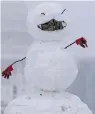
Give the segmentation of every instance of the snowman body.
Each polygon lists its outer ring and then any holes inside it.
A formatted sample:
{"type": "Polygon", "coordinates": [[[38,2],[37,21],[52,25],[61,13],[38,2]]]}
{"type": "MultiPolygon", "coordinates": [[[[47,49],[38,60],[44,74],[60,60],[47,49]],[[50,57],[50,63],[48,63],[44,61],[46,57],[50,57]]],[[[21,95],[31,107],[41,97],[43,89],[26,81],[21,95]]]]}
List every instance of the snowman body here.
{"type": "Polygon", "coordinates": [[[93,113],[89,110],[88,106],[81,101],[80,98],[75,95],[65,92],[58,93],[58,92],[53,93],[49,92],[43,92],[39,91],[35,92],[35,91],[30,95],[24,95],[17,98],[10,103],[8,105],[6,109],[5,108],[5,113],[3,114],[91,114],[93,113]],[[42,94],[39,94],[40,93],[42,94]]]}
{"type": "Polygon", "coordinates": [[[28,25],[29,31],[33,38],[34,38],[34,42],[33,43],[29,48],[26,58],[25,72],[24,73],[26,80],[27,83],[29,88],[28,95],[18,97],[15,100],[8,104],[7,108],[5,110],[5,114],[92,114],[92,113],[89,109],[86,104],[81,101],[80,98],[74,95],[65,92],[66,88],[67,88],[72,84],[76,77],[78,72],[77,66],[75,61],[72,55],[62,48],[65,46],[64,37],[65,39],[64,33],[65,35],[64,29],[62,29],[62,28],[64,24],[62,20],[60,19],[63,19],[61,13],[63,10],[61,6],[55,3],[44,3],[38,6],[32,11],[34,12],[29,12],[28,17],[28,25]],[[59,25],[60,22],[60,27],[59,25]]]}
{"type": "Polygon", "coordinates": [[[74,58],[66,50],[62,49],[64,43],[61,41],[48,41],[50,42],[35,41],[30,47],[28,51],[27,56],[25,70],[25,76],[26,80],[31,87],[31,88],[33,87],[45,90],[46,91],[60,91],[64,90],[70,86],[76,77],[78,71],[74,58]]]}

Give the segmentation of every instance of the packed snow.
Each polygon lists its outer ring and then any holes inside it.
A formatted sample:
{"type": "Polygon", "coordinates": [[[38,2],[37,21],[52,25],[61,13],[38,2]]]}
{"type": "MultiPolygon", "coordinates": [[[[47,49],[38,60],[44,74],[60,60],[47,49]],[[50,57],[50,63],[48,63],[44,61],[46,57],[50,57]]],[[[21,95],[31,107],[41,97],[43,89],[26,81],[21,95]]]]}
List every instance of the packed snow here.
{"type": "Polygon", "coordinates": [[[5,114],[54,114],[58,113],[59,114],[92,114],[92,113],[87,106],[87,105],[82,102],[77,96],[64,92],[58,92],[64,90],[70,86],[76,78],[78,71],[76,63],[72,55],[63,49],[64,36],[65,30],[50,32],[44,32],[37,28],[37,25],[47,21],[53,18],[60,20],[62,19],[62,16],[59,16],[63,9],[60,5],[51,3],[47,3],[37,6],[35,11],[33,12],[29,12],[28,19],[28,27],[29,33],[34,37],[34,41],[36,39],[32,45],[29,49],[27,55],[25,70],[25,77],[27,82],[30,87],[30,91],[32,91],[32,88],[35,87],[37,91],[36,93],[34,92],[33,91],[31,95],[21,96],[11,102],[5,110],[5,114]],[[43,17],[39,14],[41,14],[44,9],[46,15],[47,16],[43,17]]]}
{"type": "Polygon", "coordinates": [[[35,87],[42,89],[54,91],[64,90],[70,86],[75,79],[77,75],[78,71],[77,66],[73,57],[67,51],[60,49],[63,47],[64,43],[64,29],[60,30],[52,31],[43,31],[38,28],[37,25],[44,23],[52,19],[53,18],[61,22],[62,18],[61,15],[62,17],[61,11],[62,13],[63,9],[61,6],[61,5],[54,3],[44,3],[42,4],[37,6],[33,11],[29,12],[28,19],[28,26],[29,32],[33,37],[34,41],[30,47],[29,46],[28,52],[26,57],[25,76],[28,84],[35,87]],[[41,15],[44,11],[45,15],[41,15]],[[56,19],[56,16],[60,18],[58,19],[56,19]]]}
{"type": "Polygon", "coordinates": [[[5,114],[92,114],[92,113],[87,106],[87,105],[82,102],[79,97],[76,96],[65,92],[66,93],[52,93],[40,92],[40,94],[38,93],[34,93],[31,95],[29,95],[21,96],[16,99],[9,104],[5,111],[5,114]]]}
{"type": "Polygon", "coordinates": [[[26,62],[25,71],[25,76],[27,84],[29,84],[31,88],[33,86],[38,88],[47,90],[52,91],[60,91],[67,89],[73,82],[77,76],[78,71],[76,63],[73,56],[68,52],[60,49],[61,43],[55,42],[49,42],[43,43],[44,42],[40,43],[36,43],[31,46],[28,51],[26,62]]]}
{"type": "Polygon", "coordinates": [[[64,14],[61,14],[64,9],[63,8],[60,4],[53,3],[51,2],[52,3],[46,2],[48,3],[43,3],[35,7],[35,9],[30,10],[28,14],[27,19],[28,31],[35,40],[43,40],[45,41],[58,40],[66,39],[66,34],[68,33],[68,29],[65,29],[57,31],[52,31],[54,32],[48,31],[43,31],[38,28],[37,25],[48,22],[49,21],[52,19],[55,19],[59,21],[63,21],[65,18],[64,19],[64,14]],[[42,13],[45,13],[45,15],[40,14],[42,13]]]}

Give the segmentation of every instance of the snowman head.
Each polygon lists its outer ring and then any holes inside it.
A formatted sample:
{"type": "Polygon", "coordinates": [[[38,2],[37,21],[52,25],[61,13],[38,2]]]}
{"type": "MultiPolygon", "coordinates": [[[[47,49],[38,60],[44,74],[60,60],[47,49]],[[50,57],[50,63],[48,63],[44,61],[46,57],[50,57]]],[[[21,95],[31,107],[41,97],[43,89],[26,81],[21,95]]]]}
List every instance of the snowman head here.
{"type": "Polygon", "coordinates": [[[28,29],[29,33],[33,36],[34,39],[39,40],[50,40],[48,41],[55,40],[62,40],[65,36],[64,37],[65,32],[65,28],[67,25],[65,21],[64,20],[64,16],[63,14],[64,10],[59,4],[55,3],[51,3],[53,2],[49,3],[44,3],[40,5],[39,5],[33,10],[28,13],[27,19],[28,29]]]}

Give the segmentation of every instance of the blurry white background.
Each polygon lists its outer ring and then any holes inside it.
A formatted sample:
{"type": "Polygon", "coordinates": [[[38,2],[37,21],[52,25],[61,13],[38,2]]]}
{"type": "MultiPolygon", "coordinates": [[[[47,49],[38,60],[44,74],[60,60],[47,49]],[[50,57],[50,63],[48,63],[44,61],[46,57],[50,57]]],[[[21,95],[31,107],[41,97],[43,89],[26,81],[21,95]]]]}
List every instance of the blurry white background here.
{"type": "MultiPolygon", "coordinates": [[[[68,50],[74,54],[77,59],[78,63],[79,73],[75,81],[74,82],[67,90],[68,91],[79,96],[83,102],[87,103],[87,104],[94,114],[95,114],[95,102],[94,98],[95,94],[95,47],[95,19],[95,2],[89,2],[91,1],[85,2],[75,2],[77,1],[72,2],[66,1],[68,2],[57,2],[59,3],[63,6],[63,10],[65,7],[67,10],[64,14],[65,21],[67,22],[70,33],[68,34],[69,40],[70,43],[77,38],[83,36],[88,40],[88,45],[89,47],[85,50],[80,47],[75,46],[75,45],[69,48],[68,50]]],[[[1,43],[1,48],[2,48],[1,52],[2,56],[1,60],[2,64],[2,68],[1,69],[3,70],[14,61],[24,57],[30,44],[32,43],[32,38],[28,32],[27,26],[26,21],[27,23],[27,18],[28,10],[29,10],[34,7],[38,4],[43,2],[19,1],[14,2],[10,1],[2,1],[1,4],[1,38],[2,36],[1,43]]],[[[9,102],[18,96],[25,93],[25,89],[24,86],[25,82],[23,74],[23,70],[25,62],[25,61],[20,62],[22,63],[18,63],[15,65],[15,69],[13,72],[13,76],[8,80],[2,78],[2,114],[3,114],[3,110],[8,103],[9,102]]]]}

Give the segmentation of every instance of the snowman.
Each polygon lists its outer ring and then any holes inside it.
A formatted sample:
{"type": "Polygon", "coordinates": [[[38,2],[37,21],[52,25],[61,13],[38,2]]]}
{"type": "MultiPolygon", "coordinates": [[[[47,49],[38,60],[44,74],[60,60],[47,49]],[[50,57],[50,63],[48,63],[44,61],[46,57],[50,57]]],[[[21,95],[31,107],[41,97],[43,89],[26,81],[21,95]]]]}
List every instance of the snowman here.
{"type": "MultiPolygon", "coordinates": [[[[54,3],[50,2],[52,3],[44,3],[40,5],[39,5],[33,10],[28,13],[27,19],[27,23],[29,32],[34,39],[33,44],[30,46],[26,56],[24,59],[26,59],[26,64],[24,70],[24,75],[29,89],[27,95],[24,95],[17,98],[10,103],[8,105],[6,109],[4,114],[92,114],[92,113],[89,109],[86,104],[83,103],[80,99],[80,98],[75,95],[65,92],[65,91],[73,82],[77,76],[78,70],[74,57],[69,53],[66,49],[68,46],[64,49],[63,50],[63,46],[65,43],[65,37],[66,27],[67,25],[65,21],[63,20],[64,18],[63,14],[65,10],[58,4],[54,3]]],[[[7,68],[3,73],[3,76],[9,78],[13,69],[12,66],[13,64],[7,68]]],[[[74,42],[83,47],[87,46],[86,41],[83,37],[81,38],[80,38],[74,42]]]]}

